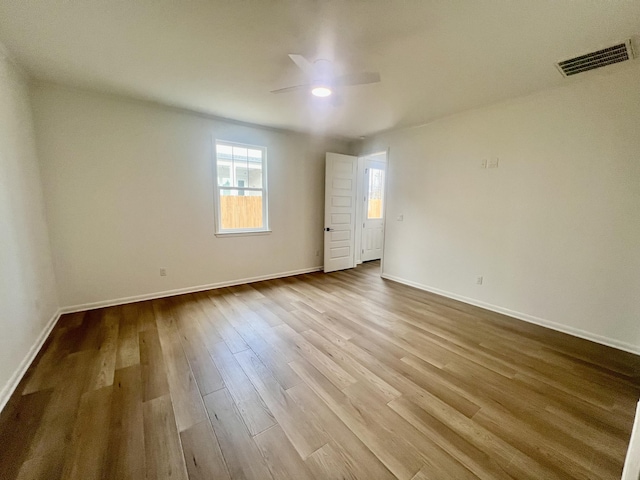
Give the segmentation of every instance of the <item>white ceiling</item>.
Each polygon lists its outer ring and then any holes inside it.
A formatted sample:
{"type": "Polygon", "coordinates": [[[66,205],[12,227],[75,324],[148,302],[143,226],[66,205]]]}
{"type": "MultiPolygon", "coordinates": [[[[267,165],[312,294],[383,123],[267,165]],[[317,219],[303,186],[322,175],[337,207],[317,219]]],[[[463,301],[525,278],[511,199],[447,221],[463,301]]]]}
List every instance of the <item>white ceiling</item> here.
{"type": "Polygon", "coordinates": [[[351,137],[365,136],[392,128],[425,123],[438,117],[579,79],[563,79],[554,66],[555,62],[621,41],[640,33],[640,2],[636,0],[342,0],[216,0],[0,0],[0,40],[31,75],[39,79],[149,100],[227,118],[276,127],[351,137]],[[302,92],[274,95],[270,90],[304,82],[304,77],[286,54],[292,53],[332,59],[343,72],[367,70],[380,71],[382,83],[342,89],[343,105],[335,108],[302,92]]]}

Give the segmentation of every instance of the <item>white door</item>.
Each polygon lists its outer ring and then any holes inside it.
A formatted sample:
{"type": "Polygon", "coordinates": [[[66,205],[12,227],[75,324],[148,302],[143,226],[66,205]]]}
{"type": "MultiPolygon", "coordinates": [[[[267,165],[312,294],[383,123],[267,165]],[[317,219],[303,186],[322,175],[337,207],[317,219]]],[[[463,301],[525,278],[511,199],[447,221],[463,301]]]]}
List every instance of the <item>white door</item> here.
{"type": "Polygon", "coordinates": [[[353,156],[331,153],[326,153],[325,189],[325,220],[324,243],[324,272],[328,272],[356,267],[354,254],[355,244],[356,195],[357,177],[357,157],[353,156]]]}
{"type": "Polygon", "coordinates": [[[384,233],[384,208],[385,162],[365,159],[365,174],[364,189],[365,193],[364,202],[362,232],[361,243],[362,247],[361,256],[362,261],[379,260],[382,256],[384,233]]]}

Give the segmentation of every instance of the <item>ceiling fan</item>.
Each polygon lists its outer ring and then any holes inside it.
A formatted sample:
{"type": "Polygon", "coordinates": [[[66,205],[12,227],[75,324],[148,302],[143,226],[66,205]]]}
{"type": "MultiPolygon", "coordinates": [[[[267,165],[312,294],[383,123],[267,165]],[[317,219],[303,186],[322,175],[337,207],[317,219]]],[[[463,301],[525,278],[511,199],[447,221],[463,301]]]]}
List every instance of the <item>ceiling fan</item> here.
{"type": "Polygon", "coordinates": [[[336,75],[334,69],[333,62],[323,59],[317,59],[313,63],[307,60],[304,56],[297,54],[288,54],[291,59],[305,74],[308,78],[308,83],[282,88],[270,92],[276,94],[308,90],[315,96],[320,97],[327,97],[333,94],[336,88],[347,86],[351,86],[375,83],[380,82],[380,76],[378,72],[362,72],[340,75],[336,75]]]}

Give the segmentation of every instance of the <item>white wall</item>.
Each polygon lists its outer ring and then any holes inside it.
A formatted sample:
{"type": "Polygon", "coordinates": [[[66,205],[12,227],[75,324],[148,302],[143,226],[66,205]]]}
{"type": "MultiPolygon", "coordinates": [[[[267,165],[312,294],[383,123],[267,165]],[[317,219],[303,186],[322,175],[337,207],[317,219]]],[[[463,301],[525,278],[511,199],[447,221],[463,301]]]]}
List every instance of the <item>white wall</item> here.
{"type": "Polygon", "coordinates": [[[58,307],[53,269],[43,203],[41,186],[27,85],[22,73],[11,62],[0,44],[0,408],[2,408],[42,340],[55,319],[58,307]]]}
{"type": "Polygon", "coordinates": [[[161,106],[48,85],[37,85],[32,91],[45,196],[61,305],[68,307],[174,290],[313,268],[321,265],[323,241],[324,151],[344,151],[348,149],[346,142],[325,140],[305,135],[231,123],[161,106]],[[268,235],[221,238],[214,235],[212,138],[267,146],[268,161],[269,215],[272,233],[268,235]],[[167,277],[159,277],[160,267],[167,269],[167,277]]]}
{"type": "Polygon", "coordinates": [[[364,151],[378,151],[390,147],[390,170],[384,267],[385,275],[435,291],[627,349],[640,351],[640,64],[603,74],[595,72],[582,80],[568,81],[566,86],[443,119],[421,127],[384,134],[365,142],[364,151]],[[499,157],[498,169],[480,169],[482,158],[499,157]],[[478,275],[484,276],[484,285],[475,285],[478,275]],[[404,222],[395,220],[402,213],[404,222]]]}

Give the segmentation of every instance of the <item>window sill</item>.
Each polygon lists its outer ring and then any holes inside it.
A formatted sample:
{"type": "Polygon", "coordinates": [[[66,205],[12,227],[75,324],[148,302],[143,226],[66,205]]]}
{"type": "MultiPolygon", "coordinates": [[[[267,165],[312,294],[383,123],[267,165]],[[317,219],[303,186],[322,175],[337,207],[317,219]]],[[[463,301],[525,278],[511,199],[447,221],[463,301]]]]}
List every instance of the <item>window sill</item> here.
{"type": "Polygon", "coordinates": [[[247,236],[251,236],[268,235],[272,233],[272,230],[258,230],[254,231],[242,231],[220,232],[216,232],[215,235],[217,237],[232,237],[247,236]]]}

